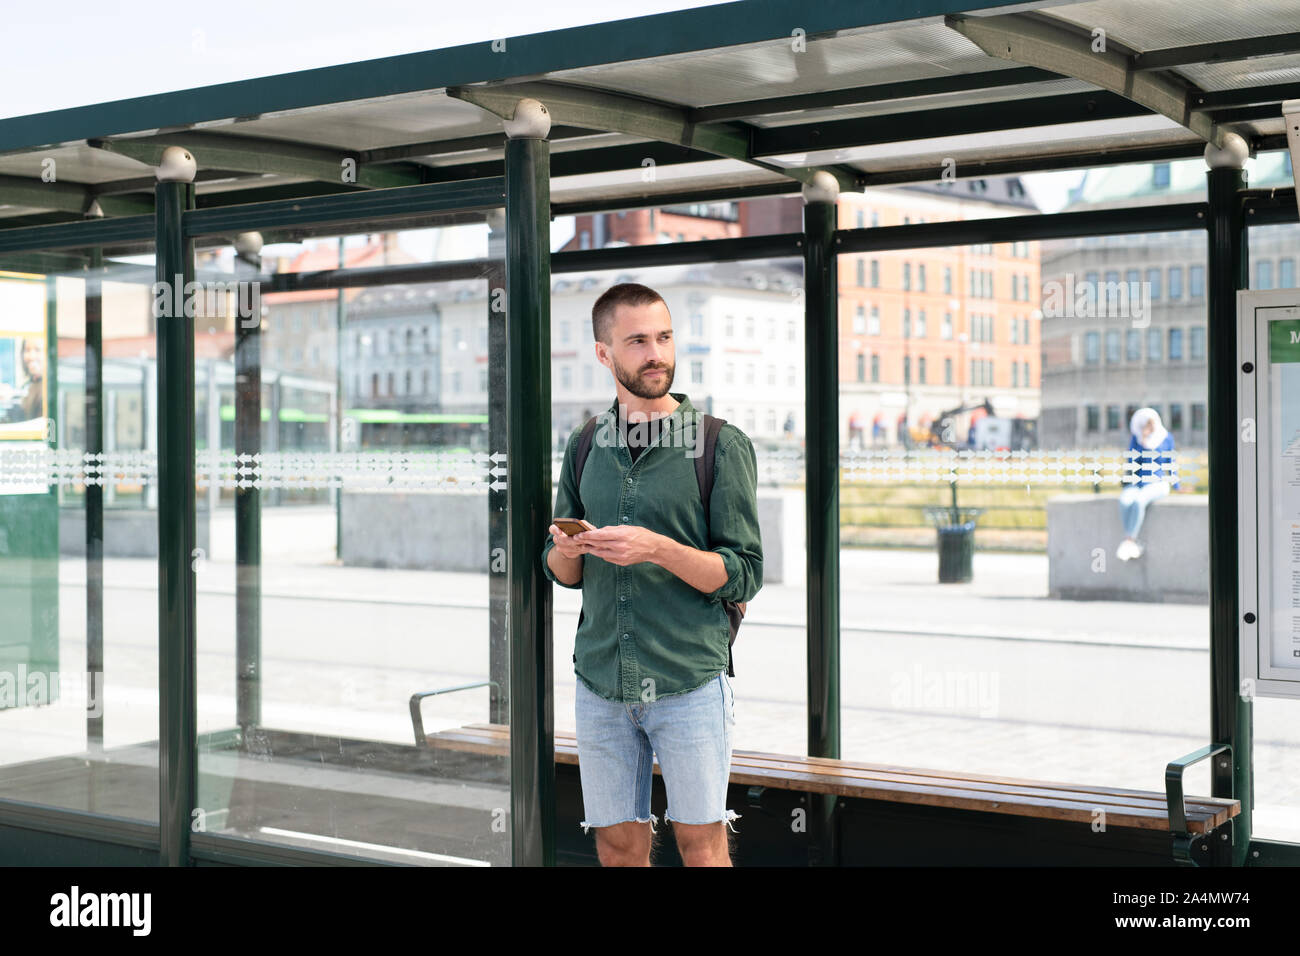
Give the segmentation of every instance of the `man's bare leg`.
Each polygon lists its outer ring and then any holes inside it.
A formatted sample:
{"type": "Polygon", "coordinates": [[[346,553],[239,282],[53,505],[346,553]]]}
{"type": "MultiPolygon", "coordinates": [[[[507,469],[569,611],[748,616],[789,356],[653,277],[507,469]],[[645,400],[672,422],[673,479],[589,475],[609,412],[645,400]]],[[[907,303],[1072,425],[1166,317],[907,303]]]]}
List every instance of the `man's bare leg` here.
{"type": "Polygon", "coordinates": [[[626,821],[612,826],[595,828],[597,853],[602,866],[650,866],[650,854],[652,839],[651,822],[626,821]]]}
{"type": "Polygon", "coordinates": [[[725,822],[697,825],[690,825],[672,821],[673,831],[684,866],[715,866],[728,867],[732,866],[727,828],[725,822]]]}

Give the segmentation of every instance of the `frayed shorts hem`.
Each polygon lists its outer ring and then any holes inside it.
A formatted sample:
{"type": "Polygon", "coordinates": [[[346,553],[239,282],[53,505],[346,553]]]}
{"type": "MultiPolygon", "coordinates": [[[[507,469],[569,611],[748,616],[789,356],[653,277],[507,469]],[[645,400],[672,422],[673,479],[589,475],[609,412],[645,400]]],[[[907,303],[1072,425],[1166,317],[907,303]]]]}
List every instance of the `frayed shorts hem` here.
{"type": "Polygon", "coordinates": [[[734,820],[741,818],[740,814],[733,810],[727,809],[725,812],[725,818],[721,820],[710,820],[695,822],[681,820],[677,820],[665,811],[665,821],[670,822],[678,822],[688,826],[693,825],[704,825],[725,822],[728,827],[733,833],[738,832],[733,825],[734,820]]]}
{"type": "Polygon", "coordinates": [[[592,828],[600,828],[617,825],[624,822],[650,823],[652,833],[656,832],[656,825],[658,822],[658,816],[651,814],[646,818],[642,818],[638,817],[625,819],[606,824],[594,824],[589,821],[583,821],[579,824],[582,828],[585,835],[592,828]]]}

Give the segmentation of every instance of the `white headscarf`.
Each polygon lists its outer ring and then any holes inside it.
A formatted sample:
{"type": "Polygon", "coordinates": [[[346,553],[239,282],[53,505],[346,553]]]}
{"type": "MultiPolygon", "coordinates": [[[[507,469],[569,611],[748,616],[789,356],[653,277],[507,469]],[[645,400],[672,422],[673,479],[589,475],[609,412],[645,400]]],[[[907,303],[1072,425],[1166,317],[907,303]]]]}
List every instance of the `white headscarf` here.
{"type": "Polygon", "coordinates": [[[1161,422],[1158,412],[1149,407],[1143,407],[1134,412],[1130,424],[1132,435],[1144,449],[1155,449],[1164,441],[1168,434],[1161,422]],[[1149,438],[1145,438],[1142,433],[1147,421],[1154,421],[1155,428],[1149,438]]]}

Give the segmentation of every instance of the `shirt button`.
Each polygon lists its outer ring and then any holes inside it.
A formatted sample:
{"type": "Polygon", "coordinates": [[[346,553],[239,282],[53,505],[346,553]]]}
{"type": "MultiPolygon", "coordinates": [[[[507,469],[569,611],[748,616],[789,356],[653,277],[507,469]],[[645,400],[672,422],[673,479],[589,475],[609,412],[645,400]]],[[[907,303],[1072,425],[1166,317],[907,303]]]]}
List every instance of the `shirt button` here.
{"type": "Polygon", "coordinates": [[[626,596],[620,596],[620,601],[624,601],[626,600],[626,596]]]}
{"type": "Polygon", "coordinates": [[[632,484],[633,480],[630,476],[626,478],[626,483],[628,484],[632,484]]]}
{"type": "Polygon", "coordinates": [[[622,639],[625,640],[629,639],[629,634],[625,633],[622,635],[622,639]]]}

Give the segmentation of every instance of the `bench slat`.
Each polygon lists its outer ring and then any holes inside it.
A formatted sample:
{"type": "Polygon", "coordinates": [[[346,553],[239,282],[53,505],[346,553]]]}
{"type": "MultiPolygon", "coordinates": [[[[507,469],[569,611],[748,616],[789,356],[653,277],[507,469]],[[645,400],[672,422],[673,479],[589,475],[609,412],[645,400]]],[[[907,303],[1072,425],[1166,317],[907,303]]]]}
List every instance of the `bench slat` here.
{"type": "MultiPolygon", "coordinates": [[[[1155,792],[1080,785],[960,772],[947,774],[941,771],[734,750],[730,782],[741,785],[756,785],[842,796],[984,811],[1090,823],[1097,808],[1105,812],[1107,825],[1168,831],[1167,806],[1163,795],[1155,792]]],[[[509,729],[507,725],[475,724],[429,735],[428,744],[457,750],[505,756],[509,748],[509,729]]],[[[1188,798],[1186,805],[1189,831],[1200,834],[1217,827],[1239,812],[1239,802],[1214,798],[1188,798]]],[[[555,734],[555,756],[557,763],[576,765],[579,760],[574,732],[562,731],[555,734]]],[[[656,759],[653,772],[661,772],[656,759]]]]}

